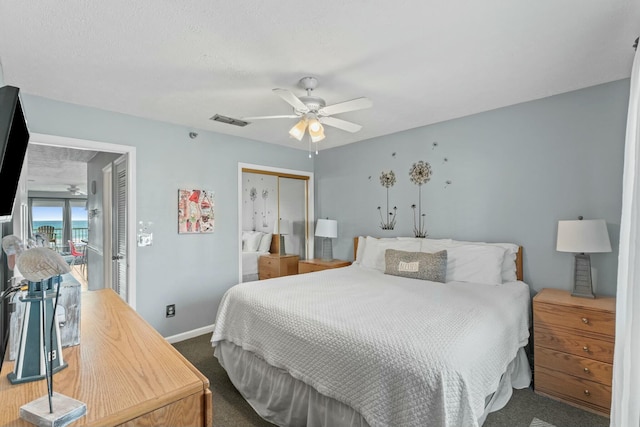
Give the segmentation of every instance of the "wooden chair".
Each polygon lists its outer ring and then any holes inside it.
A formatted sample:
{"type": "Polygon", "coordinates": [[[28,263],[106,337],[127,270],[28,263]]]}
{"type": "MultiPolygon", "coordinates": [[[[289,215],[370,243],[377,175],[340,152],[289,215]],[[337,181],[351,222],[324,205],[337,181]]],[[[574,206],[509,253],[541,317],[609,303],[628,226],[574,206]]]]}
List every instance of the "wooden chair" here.
{"type": "Polygon", "coordinates": [[[43,226],[39,226],[36,231],[39,234],[46,236],[47,236],[48,241],[50,247],[52,242],[55,248],[56,247],[56,243],[55,230],[53,226],[45,225],[43,226]]]}

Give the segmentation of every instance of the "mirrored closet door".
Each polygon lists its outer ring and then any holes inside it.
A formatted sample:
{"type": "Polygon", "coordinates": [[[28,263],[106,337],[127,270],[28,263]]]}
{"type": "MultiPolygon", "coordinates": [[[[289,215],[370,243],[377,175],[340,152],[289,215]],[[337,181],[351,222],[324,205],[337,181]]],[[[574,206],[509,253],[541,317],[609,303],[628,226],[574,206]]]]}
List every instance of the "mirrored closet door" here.
{"type": "Polygon", "coordinates": [[[241,167],[240,182],[240,245],[241,249],[240,266],[240,280],[244,282],[259,279],[260,257],[269,256],[276,262],[278,256],[296,256],[301,260],[313,256],[312,228],[313,224],[312,191],[312,174],[307,172],[288,171],[257,167],[241,167]]]}

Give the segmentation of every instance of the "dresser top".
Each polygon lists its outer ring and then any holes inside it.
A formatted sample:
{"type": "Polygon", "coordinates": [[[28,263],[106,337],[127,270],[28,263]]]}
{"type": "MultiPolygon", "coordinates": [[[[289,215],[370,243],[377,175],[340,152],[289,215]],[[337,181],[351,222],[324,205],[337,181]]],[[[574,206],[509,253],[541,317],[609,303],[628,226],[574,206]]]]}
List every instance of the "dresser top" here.
{"type": "Polygon", "coordinates": [[[589,309],[603,310],[615,312],[616,300],[614,297],[597,297],[594,299],[578,297],[573,297],[569,291],[559,289],[545,288],[538,293],[534,298],[534,302],[539,303],[544,303],[577,307],[581,307],[589,309]]]}
{"type": "MultiPolygon", "coordinates": [[[[54,391],[87,403],[87,414],[73,425],[117,425],[147,413],[151,409],[162,407],[179,399],[202,391],[209,386],[208,381],[172,346],[132,309],[111,289],[82,292],[81,345],[62,349],[63,354],[69,366],[53,376],[54,391]]],[[[2,407],[0,414],[0,426],[31,426],[18,417],[20,406],[47,394],[46,384],[44,380],[14,385],[9,384],[7,374],[13,370],[14,363],[5,361],[1,371],[0,384],[0,400],[2,407]]]]}

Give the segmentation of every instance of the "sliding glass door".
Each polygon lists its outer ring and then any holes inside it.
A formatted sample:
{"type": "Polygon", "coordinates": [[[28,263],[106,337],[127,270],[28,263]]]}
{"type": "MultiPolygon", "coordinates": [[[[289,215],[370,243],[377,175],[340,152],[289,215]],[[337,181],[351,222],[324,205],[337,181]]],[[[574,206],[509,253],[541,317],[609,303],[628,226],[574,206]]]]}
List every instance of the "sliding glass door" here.
{"type": "Polygon", "coordinates": [[[31,224],[32,236],[37,239],[38,243],[45,245],[62,252],[68,252],[69,248],[68,241],[71,240],[75,243],[80,243],[88,237],[88,220],[85,199],[66,199],[30,198],[29,200],[31,207],[31,224]]]}

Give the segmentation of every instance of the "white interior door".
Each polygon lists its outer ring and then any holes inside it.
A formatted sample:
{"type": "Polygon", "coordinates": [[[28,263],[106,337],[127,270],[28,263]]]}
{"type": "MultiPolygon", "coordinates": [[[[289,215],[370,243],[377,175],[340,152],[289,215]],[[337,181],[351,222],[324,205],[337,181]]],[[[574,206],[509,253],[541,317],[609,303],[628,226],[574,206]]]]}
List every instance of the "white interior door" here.
{"type": "Polygon", "coordinates": [[[128,253],[127,230],[128,219],[127,216],[127,200],[128,190],[127,185],[128,179],[127,156],[125,154],[114,162],[115,172],[113,199],[113,215],[112,254],[112,277],[113,289],[126,301],[128,301],[128,289],[127,285],[128,269],[127,255],[128,253]]]}
{"type": "Polygon", "coordinates": [[[112,165],[110,163],[102,169],[103,179],[103,198],[102,202],[104,215],[103,224],[103,275],[104,287],[116,290],[113,283],[112,274],[112,267],[113,245],[112,241],[113,229],[113,203],[113,180],[112,165]]]}

